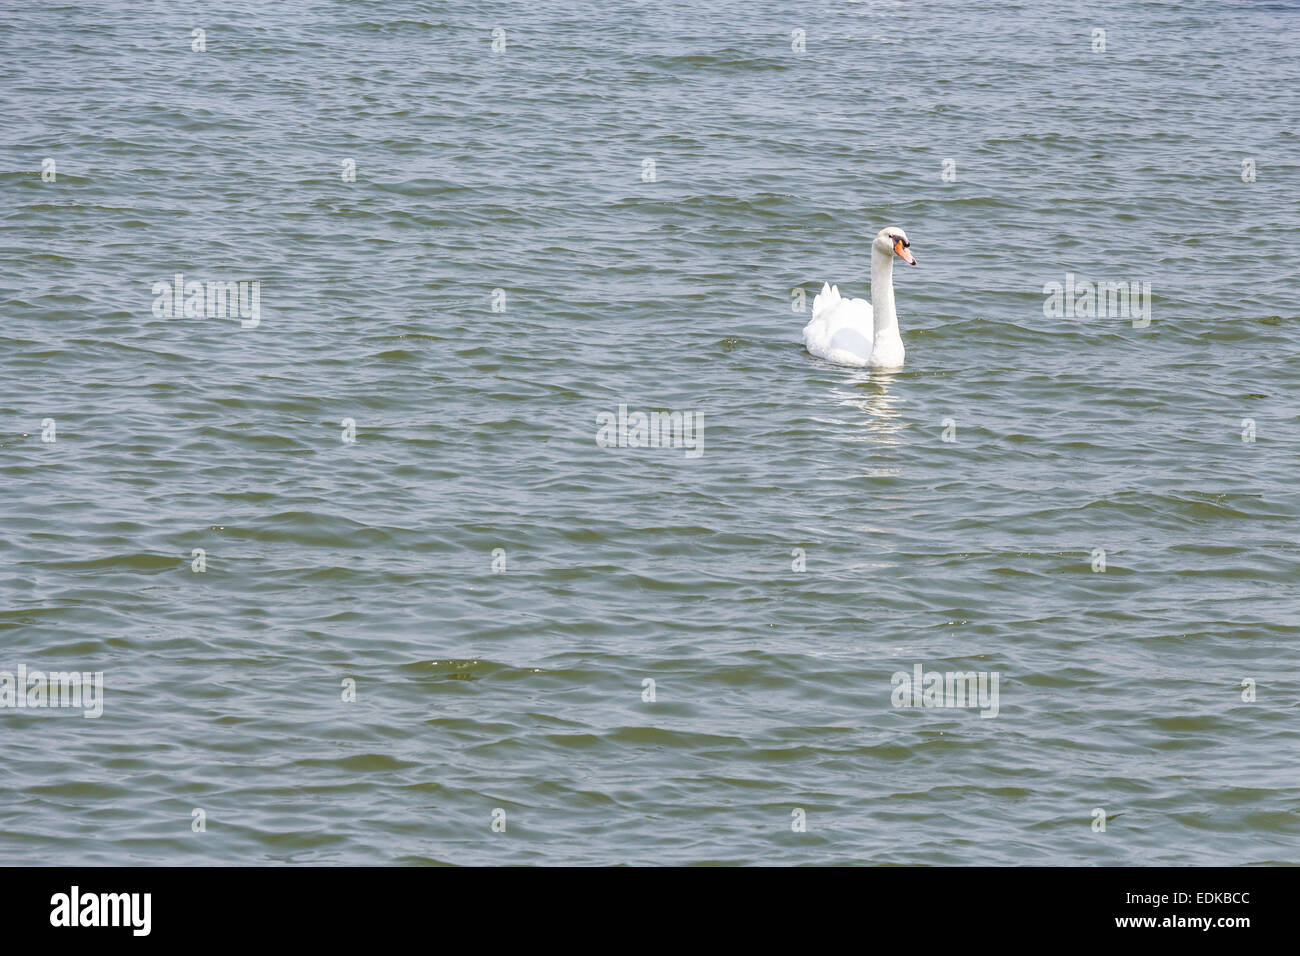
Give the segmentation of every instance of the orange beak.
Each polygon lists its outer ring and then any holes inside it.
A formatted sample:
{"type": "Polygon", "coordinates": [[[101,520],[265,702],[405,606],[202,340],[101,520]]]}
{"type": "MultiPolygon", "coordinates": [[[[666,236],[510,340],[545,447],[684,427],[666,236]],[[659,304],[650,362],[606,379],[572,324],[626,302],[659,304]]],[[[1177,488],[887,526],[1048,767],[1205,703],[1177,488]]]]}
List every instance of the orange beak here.
{"type": "Polygon", "coordinates": [[[894,248],[895,253],[905,262],[910,265],[915,266],[917,263],[915,259],[901,239],[895,243],[894,248]]]}

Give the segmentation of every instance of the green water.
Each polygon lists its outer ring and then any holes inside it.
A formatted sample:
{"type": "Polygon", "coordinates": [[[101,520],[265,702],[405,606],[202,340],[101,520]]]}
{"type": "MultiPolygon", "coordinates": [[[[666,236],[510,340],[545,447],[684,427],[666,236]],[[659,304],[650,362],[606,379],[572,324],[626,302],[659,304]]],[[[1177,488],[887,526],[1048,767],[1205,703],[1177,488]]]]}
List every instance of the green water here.
{"type": "Polygon", "coordinates": [[[0,705],[0,848],[9,863],[1239,864],[1300,861],[1298,460],[1300,7],[1290,3],[588,3],[546,0],[535,4],[95,3],[0,12],[0,670],[103,672],[103,713],[0,705]],[[894,274],[907,366],[897,374],[833,367],[805,353],[799,334],[823,280],[868,299],[870,240],[886,224],[906,228],[920,266],[894,274]],[[1045,287],[1073,282],[1150,284],[1147,316],[1051,316],[1045,287]],[[997,675],[997,706],[897,706],[896,682],[927,672],[997,675]],[[599,419],[623,406],[696,423],[689,447],[601,447],[599,419]],[[259,282],[257,314],[167,315],[175,274],[183,282],[259,282]]]}

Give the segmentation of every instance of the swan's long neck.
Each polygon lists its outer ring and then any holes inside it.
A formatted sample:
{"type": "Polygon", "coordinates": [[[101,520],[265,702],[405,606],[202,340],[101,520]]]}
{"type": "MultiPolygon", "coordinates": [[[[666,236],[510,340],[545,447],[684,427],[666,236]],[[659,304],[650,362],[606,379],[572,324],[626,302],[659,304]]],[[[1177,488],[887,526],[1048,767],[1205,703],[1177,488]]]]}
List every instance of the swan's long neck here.
{"type": "Polygon", "coordinates": [[[881,251],[873,246],[871,274],[871,294],[875,339],[880,342],[882,334],[898,338],[898,330],[892,281],[893,257],[891,253],[881,251]]]}

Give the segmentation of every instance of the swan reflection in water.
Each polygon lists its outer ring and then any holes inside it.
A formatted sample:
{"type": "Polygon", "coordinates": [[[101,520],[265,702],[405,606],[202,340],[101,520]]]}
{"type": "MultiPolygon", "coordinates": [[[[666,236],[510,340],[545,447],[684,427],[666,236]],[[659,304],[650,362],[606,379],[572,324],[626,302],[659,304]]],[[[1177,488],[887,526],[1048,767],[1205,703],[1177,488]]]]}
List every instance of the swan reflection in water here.
{"type": "Polygon", "coordinates": [[[852,409],[856,414],[845,416],[839,424],[847,426],[859,426],[856,433],[841,432],[841,437],[846,440],[874,442],[887,445],[897,445],[901,439],[900,432],[907,427],[903,412],[906,400],[903,393],[894,392],[890,387],[902,370],[874,369],[854,377],[849,390],[836,390],[837,404],[846,409],[852,409]]]}

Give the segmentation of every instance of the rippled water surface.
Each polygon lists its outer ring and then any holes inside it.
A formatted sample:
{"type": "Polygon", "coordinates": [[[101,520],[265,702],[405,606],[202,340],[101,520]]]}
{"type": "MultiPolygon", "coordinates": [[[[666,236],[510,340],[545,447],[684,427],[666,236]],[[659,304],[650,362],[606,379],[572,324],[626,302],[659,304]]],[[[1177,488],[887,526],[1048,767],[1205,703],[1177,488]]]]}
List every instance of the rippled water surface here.
{"type": "Polygon", "coordinates": [[[1299,219],[1300,7],[1291,3],[542,2],[536,3],[96,3],[13,7],[0,14],[0,669],[103,671],[104,711],[0,708],[0,843],[5,860],[60,863],[1219,864],[1300,862],[1300,548],[1297,544],[1300,363],[1299,219]],[[827,280],[869,298],[869,241],[886,224],[906,228],[920,265],[894,274],[907,366],[897,374],[833,367],[803,351],[801,305],[827,280]],[[598,416],[619,407],[702,415],[702,451],[597,446],[598,416]],[[926,671],[998,674],[996,717],[972,708],[894,707],[892,674],[926,671]],[[1150,283],[1150,319],[1047,316],[1044,286],[1070,281],[1150,283]],[[258,319],[157,314],[155,282],[259,281],[258,319]]]}

